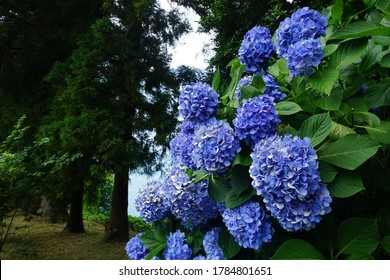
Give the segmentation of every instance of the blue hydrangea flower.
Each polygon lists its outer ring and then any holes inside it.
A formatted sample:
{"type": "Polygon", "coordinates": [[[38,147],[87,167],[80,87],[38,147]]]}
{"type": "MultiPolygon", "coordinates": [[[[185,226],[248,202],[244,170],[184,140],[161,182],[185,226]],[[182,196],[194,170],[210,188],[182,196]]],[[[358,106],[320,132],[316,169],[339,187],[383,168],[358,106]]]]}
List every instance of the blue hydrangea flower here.
{"type": "Polygon", "coordinates": [[[221,249],[218,244],[218,239],[221,228],[213,228],[205,234],[203,242],[203,246],[207,256],[206,260],[226,260],[226,259],[221,249]]]}
{"type": "Polygon", "coordinates": [[[144,187],[140,188],[137,195],[135,199],[135,208],[139,213],[142,219],[146,221],[151,223],[160,219],[166,216],[169,211],[169,207],[164,202],[164,195],[162,191],[162,183],[157,181],[152,181],[147,183],[144,187]]]}
{"type": "Polygon", "coordinates": [[[278,117],[273,98],[265,94],[250,99],[244,100],[241,106],[237,109],[236,118],[232,120],[235,130],[235,134],[239,140],[244,140],[247,145],[251,147],[255,145],[260,140],[275,134],[277,131],[278,124],[280,121],[278,117]]]}
{"type": "Polygon", "coordinates": [[[206,258],[202,255],[197,255],[197,256],[192,259],[194,260],[206,260],[206,258]]]}
{"type": "Polygon", "coordinates": [[[190,121],[186,120],[182,123],[181,128],[181,132],[187,134],[193,134],[194,132],[194,123],[193,125],[190,121]]]}
{"type": "Polygon", "coordinates": [[[323,44],[319,40],[315,39],[306,39],[298,42],[290,46],[288,50],[287,61],[287,66],[290,71],[290,76],[294,76],[298,75],[302,76],[306,74],[306,75],[310,75],[315,71],[315,67],[319,65],[324,55],[324,51],[322,49],[323,44]]]}
{"type": "Polygon", "coordinates": [[[182,225],[191,229],[201,222],[214,218],[218,215],[218,207],[208,194],[208,180],[203,180],[195,184],[190,180],[183,167],[174,166],[168,171],[165,177],[163,189],[165,194],[165,202],[168,206],[172,214],[181,220],[182,225]]]}
{"type": "Polygon", "coordinates": [[[250,175],[253,180],[252,185],[256,190],[258,195],[262,196],[266,207],[279,222],[282,227],[289,231],[308,230],[315,227],[316,223],[320,222],[321,216],[330,212],[330,204],[332,200],[325,185],[320,182],[319,172],[317,171],[318,165],[316,152],[310,144],[310,138],[301,139],[297,137],[292,138],[289,134],[283,137],[275,136],[263,140],[257,143],[251,155],[253,161],[249,171],[250,175]]]}
{"type": "Polygon", "coordinates": [[[275,48],[273,44],[271,39],[271,35],[268,29],[264,27],[259,26],[255,26],[250,30],[245,35],[238,53],[241,64],[246,64],[245,68],[245,72],[250,73],[262,74],[264,70],[268,65],[268,61],[274,56],[275,52],[275,48]]]}
{"type": "Polygon", "coordinates": [[[243,86],[250,85],[252,82],[253,78],[250,76],[246,76],[242,78],[241,77],[240,81],[239,81],[234,94],[234,98],[235,98],[240,101],[242,97],[241,94],[241,89],[243,86]]]}
{"type": "Polygon", "coordinates": [[[279,56],[284,57],[288,56],[288,50],[290,46],[302,40],[309,39],[317,39],[322,36],[326,36],[326,32],[327,24],[326,17],[321,15],[318,11],[312,10],[307,7],[305,7],[298,10],[292,14],[291,18],[288,17],[281,22],[276,32],[276,49],[279,56]]]}
{"type": "Polygon", "coordinates": [[[218,95],[212,88],[212,87],[205,83],[197,82],[198,83],[193,83],[184,87],[180,94],[179,101],[179,114],[183,117],[185,121],[189,121],[193,124],[203,123],[208,120],[212,117],[216,116],[218,111],[218,95]]]}
{"type": "Polygon", "coordinates": [[[203,169],[207,173],[226,171],[230,165],[236,153],[240,152],[239,140],[235,137],[233,129],[230,127],[229,123],[214,118],[205,124],[200,126],[195,132],[193,140],[194,149],[192,153],[192,159],[196,166],[203,169]]]}
{"type": "Polygon", "coordinates": [[[185,234],[178,230],[174,233],[171,232],[167,240],[167,246],[163,253],[163,257],[164,256],[166,260],[189,260],[191,259],[192,251],[186,243],[185,234]]]}
{"type": "Polygon", "coordinates": [[[139,233],[128,241],[125,248],[128,255],[131,260],[142,260],[149,254],[149,250],[145,247],[144,246],[140,240],[139,237],[143,235],[143,233],[139,233]]]}
{"type": "Polygon", "coordinates": [[[191,155],[194,147],[193,144],[193,134],[180,132],[176,136],[170,143],[171,154],[172,154],[173,163],[182,164],[187,167],[195,170],[196,168],[192,160],[192,156],[191,155]]]}
{"type": "Polygon", "coordinates": [[[279,87],[279,85],[276,80],[273,76],[267,73],[262,76],[262,77],[266,87],[264,94],[268,94],[269,96],[274,98],[274,102],[276,103],[282,101],[286,96],[286,94],[281,91],[279,87]]]}
{"type": "Polygon", "coordinates": [[[266,214],[264,210],[258,202],[249,201],[235,208],[225,210],[222,215],[224,223],[229,231],[235,239],[236,242],[241,246],[245,248],[257,249],[261,248],[264,243],[270,242],[274,231],[271,225],[270,216],[266,214]]]}

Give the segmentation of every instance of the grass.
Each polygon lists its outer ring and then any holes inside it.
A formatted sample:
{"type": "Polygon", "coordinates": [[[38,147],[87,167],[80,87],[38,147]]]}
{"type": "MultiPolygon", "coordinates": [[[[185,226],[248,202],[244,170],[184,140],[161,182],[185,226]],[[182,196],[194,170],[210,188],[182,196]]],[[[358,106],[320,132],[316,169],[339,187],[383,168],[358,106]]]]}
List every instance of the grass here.
{"type": "Polygon", "coordinates": [[[18,213],[15,218],[4,246],[3,250],[0,254],[0,259],[5,260],[102,260],[127,260],[128,258],[125,249],[126,242],[118,243],[106,243],[102,241],[104,233],[104,224],[86,219],[84,222],[86,233],[82,234],[75,234],[64,232],[63,229],[65,225],[61,224],[51,224],[43,222],[37,217],[26,220],[24,216],[18,213]]]}

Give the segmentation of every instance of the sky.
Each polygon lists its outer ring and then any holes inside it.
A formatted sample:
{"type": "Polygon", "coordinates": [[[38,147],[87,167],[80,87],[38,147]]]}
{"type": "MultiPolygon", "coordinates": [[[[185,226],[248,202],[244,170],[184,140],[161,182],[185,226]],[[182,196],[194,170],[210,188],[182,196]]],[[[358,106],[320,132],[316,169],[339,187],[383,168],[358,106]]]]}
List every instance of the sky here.
{"type": "MultiPolygon", "coordinates": [[[[204,46],[212,43],[212,34],[197,33],[199,18],[193,10],[183,10],[191,24],[193,31],[181,37],[176,44],[175,47],[169,50],[172,56],[171,68],[176,68],[181,65],[185,65],[201,69],[205,69],[208,65],[207,61],[211,56],[211,54],[206,54],[202,51],[204,46]]],[[[129,197],[128,214],[134,216],[139,216],[134,206],[134,199],[137,194],[139,189],[149,181],[156,180],[161,180],[161,174],[159,172],[150,177],[140,174],[134,174],[129,176],[129,197]]],[[[171,9],[170,5],[167,0],[160,0],[162,8],[167,10],[171,9]]]]}

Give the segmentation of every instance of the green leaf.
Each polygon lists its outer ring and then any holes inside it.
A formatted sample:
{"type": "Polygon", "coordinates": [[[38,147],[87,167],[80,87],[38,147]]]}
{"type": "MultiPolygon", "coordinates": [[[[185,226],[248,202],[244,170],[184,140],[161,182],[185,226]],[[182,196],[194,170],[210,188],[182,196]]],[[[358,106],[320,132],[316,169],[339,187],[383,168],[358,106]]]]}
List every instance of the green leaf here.
{"type": "Polygon", "coordinates": [[[351,128],[332,121],[332,129],[329,135],[329,138],[333,140],[338,140],[349,134],[356,134],[355,130],[354,130],[351,128]]]}
{"type": "Polygon", "coordinates": [[[372,113],[368,112],[353,112],[354,117],[355,115],[355,120],[359,120],[359,118],[363,119],[366,123],[373,127],[375,127],[379,126],[381,121],[379,117],[372,113]]]}
{"type": "Polygon", "coordinates": [[[162,244],[158,246],[149,253],[145,258],[145,260],[150,260],[159,253],[166,248],[167,244],[165,243],[163,244],[162,244]]]}
{"type": "Polygon", "coordinates": [[[366,37],[375,35],[390,36],[390,28],[382,25],[370,22],[363,21],[361,22],[356,22],[349,24],[333,33],[329,39],[332,40],[348,39],[366,37]]]}
{"type": "Polygon", "coordinates": [[[237,193],[235,190],[232,190],[227,194],[226,199],[226,208],[228,209],[237,207],[241,205],[250,199],[255,195],[255,191],[253,188],[249,187],[250,188],[246,188],[242,193],[238,194],[237,193]]]}
{"type": "Polygon", "coordinates": [[[343,69],[353,63],[357,61],[364,52],[366,48],[368,43],[368,39],[362,38],[364,39],[358,39],[347,41],[341,44],[338,48],[329,58],[329,67],[336,69],[343,69]]]}
{"type": "Polygon", "coordinates": [[[333,181],[338,173],[337,169],[332,165],[328,163],[321,161],[320,163],[319,161],[319,166],[318,170],[320,174],[321,181],[324,183],[329,183],[333,181]]]}
{"type": "Polygon", "coordinates": [[[219,202],[225,202],[227,194],[232,190],[231,186],[227,181],[226,179],[219,177],[218,177],[213,174],[210,178],[209,181],[208,192],[210,196],[214,201],[219,202]]]}
{"type": "Polygon", "coordinates": [[[217,67],[216,71],[213,78],[212,85],[212,87],[216,92],[218,88],[220,83],[221,76],[219,67],[217,67]]]}
{"type": "Polygon", "coordinates": [[[249,153],[245,153],[245,151],[243,150],[239,153],[237,153],[233,160],[232,164],[233,168],[236,164],[239,164],[245,166],[250,166],[252,163],[252,158],[250,156],[250,151],[249,153]]]}
{"type": "Polygon", "coordinates": [[[329,96],[319,97],[314,100],[315,105],[324,110],[335,111],[339,110],[342,100],[343,96],[343,92],[341,91],[332,91],[329,96]]]}
{"type": "Polygon", "coordinates": [[[335,2],[332,7],[331,10],[331,17],[337,21],[340,21],[342,17],[344,7],[343,2],[343,0],[335,0],[335,2]]]}
{"type": "Polygon", "coordinates": [[[374,260],[374,257],[372,255],[364,253],[354,253],[356,254],[352,254],[347,257],[347,260],[374,260]]]}
{"type": "Polygon", "coordinates": [[[159,241],[157,240],[153,231],[149,231],[141,235],[139,238],[144,246],[148,249],[152,251],[153,250],[164,243],[166,242],[159,241]]]}
{"type": "Polygon", "coordinates": [[[224,226],[220,232],[218,239],[218,244],[222,251],[225,257],[229,259],[233,258],[240,250],[241,248],[237,243],[234,238],[224,226]]]}
{"type": "Polygon", "coordinates": [[[306,241],[299,239],[290,239],[281,245],[275,253],[271,258],[273,260],[323,260],[324,258],[320,252],[314,247],[306,241]]]}
{"type": "Polygon", "coordinates": [[[279,115],[291,115],[296,113],[302,111],[302,108],[297,104],[293,102],[289,101],[283,101],[276,103],[275,107],[279,115]]]}
{"type": "Polygon", "coordinates": [[[366,126],[364,126],[364,127],[370,136],[374,139],[380,143],[385,144],[390,144],[390,121],[382,121],[380,125],[376,127],[366,126]]]}
{"type": "Polygon", "coordinates": [[[379,244],[380,239],[377,222],[375,219],[360,217],[356,217],[343,221],[338,228],[338,235],[339,251],[338,255],[343,254],[351,254],[364,253],[369,254],[373,253],[379,244]]]}
{"type": "Polygon", "coordinates": [[[363,190],[364,190],[363,182],[362,181],[360,177],[357,173],[347,172],[343,172],[338,174],[336,178],[329,186],[329,193],[335,197],[342,198],[346,198],[352,196],[357,193],[363,190]]]}
{"type": "Polygon", "coordinates": [[[297,136],[299,135],[296,129],[292,127],[289,125],[287,125],[280,133],[281,136],[283,136],[287,134],[290,134],[292,136],[297,136]]]}
{"type": "Polygon", "coordinates": [[[194,183],[195,184],[205,179],[210,175],[201,169],[199,170],[193,171],[192,176],[192,180],[194,183]]]}
{"type": "Polygon", "coordinates": [[[239,64],[239,59],[238,61],[238,65],[236,62],[232,63],[231,74],[232,79],[229,85],[221,98],[224,105],[226,105],[226,104],[228,100],[232,100],[237,86],[239,81],[240,80],[245,68],[245,65],[243,65],[239,64]]]}
{"type": "Polygon", "coordinates": [[[337,80],[339,76],[339,69],[326,68],[319,71],[321,72],[316,72],[309,77],[309,81],[313,88],[319,91],[328,95],[329,95],[333,88],[333,87],[337,80]]]}
{"type": "Polygon", "coordinates": [[[337,50],[339,46],[338,44],[328,44],[330,45],[326,45],[322,48],[324,52],[324,58],[329,56],[335,52],[337,50]]]}
{"type": "Polygon", "coordinates": [[[315,146],[321,143],[329,134],[331,130],[332,126],[332,122],[330,117],[328,113],[323,113],[325,114],[320,114],[314,115],[303,122],[301,128],[301,136],[302,138],[306,137],[310,137],[311,145],[315,146]]]}
{"type": "Polygon", "coordinates": [[[366,102],[369,107],[371,108],[390,105],[390,81],[384,81],[371,85],[369,85],[366,90],[366,94],[364,96],[366,102]]]}
{"type": "Polygon", "coordinates": [[[239,195],[246,190],[246,189],[251,188],[251,179],[249,175],[249,166],[245,166],[237,164],[237,165],[233,166],[232,169],[232,176],[231,180],[232,186],[234,191],[239,195]]]}
{"type": "Polygon", "coordinates": [[[277,61],[277,62],[279,70],[279,72],[286,75],[290,74],[290,71],[287,66],[287,60],[286,58],[282,58],[277,61]]]}
{"type": "Polygon", "coordinates": [[[390,235],[386,236],[385,236],[381,238],[381,244],[385,251],[390,254],[390,235]]]}
{"type": "Polygon", "coordinates": [[[262,92],[253,86],[251,85],[247,85],[242,87],[241,88],[241,95],[243,100],[252,98],[260,95],[262,92]]]}
{"type": "Polygon", "coordinates": [[[369,69],[376,63],[378,62],[378,58],[379,58],[382,51],[382,47],[378,45],[376,45],[370,44],[370,45],[366,50],[362,57],[362,60],[359,65],[359,73],[362,74],[369,69]]]}
{"type": "Polygon", "coordinates": [[[266,87],[265,83],[262,77],[260,76],[253,76],[251,85],[261,92],[263,93],[265,91],[266,87]]]}
{"type": "Polygon", "coordinates": [[[381,66],[386,68],[390,68],[390,53],[388,53],[382,57],[380,64],[381,66]]]}
{"type": "Polygon", "coordinates": [[[371,137],[367,135],[363,135],[349,134],[337,141],[328,145],[324,148],[317,151],[320,160],[330,163],[336,166],[350,170],[354,170],[377,152],[379,145],[371,137]]]}

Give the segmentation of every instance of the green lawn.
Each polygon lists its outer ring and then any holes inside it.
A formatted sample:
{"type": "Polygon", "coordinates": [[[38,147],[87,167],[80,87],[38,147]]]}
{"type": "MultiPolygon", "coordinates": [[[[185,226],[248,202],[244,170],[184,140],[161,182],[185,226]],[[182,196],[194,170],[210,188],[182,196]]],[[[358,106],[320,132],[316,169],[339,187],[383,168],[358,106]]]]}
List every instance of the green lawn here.
{"type": "Polygon", "coordinates": [[[126,242],[120,243],[104,243],[102,240],[104,233],[104,225],[94,221],[86,220],[84,225],[86,230],[85,234],[71,234],[63,231],[64,225],[58,224],[51,224],[43,222],[37,217],[34,216],[31,220],[25,220],[24,215],[16,215],[2,252],[0,255],[0,259],[4,260],[8,259],[47,260],[69,260],[73,259],[88,260],[97,260],[101,259],[114,260],[124,260],[128,259],[125,250],[126,242]]]}

